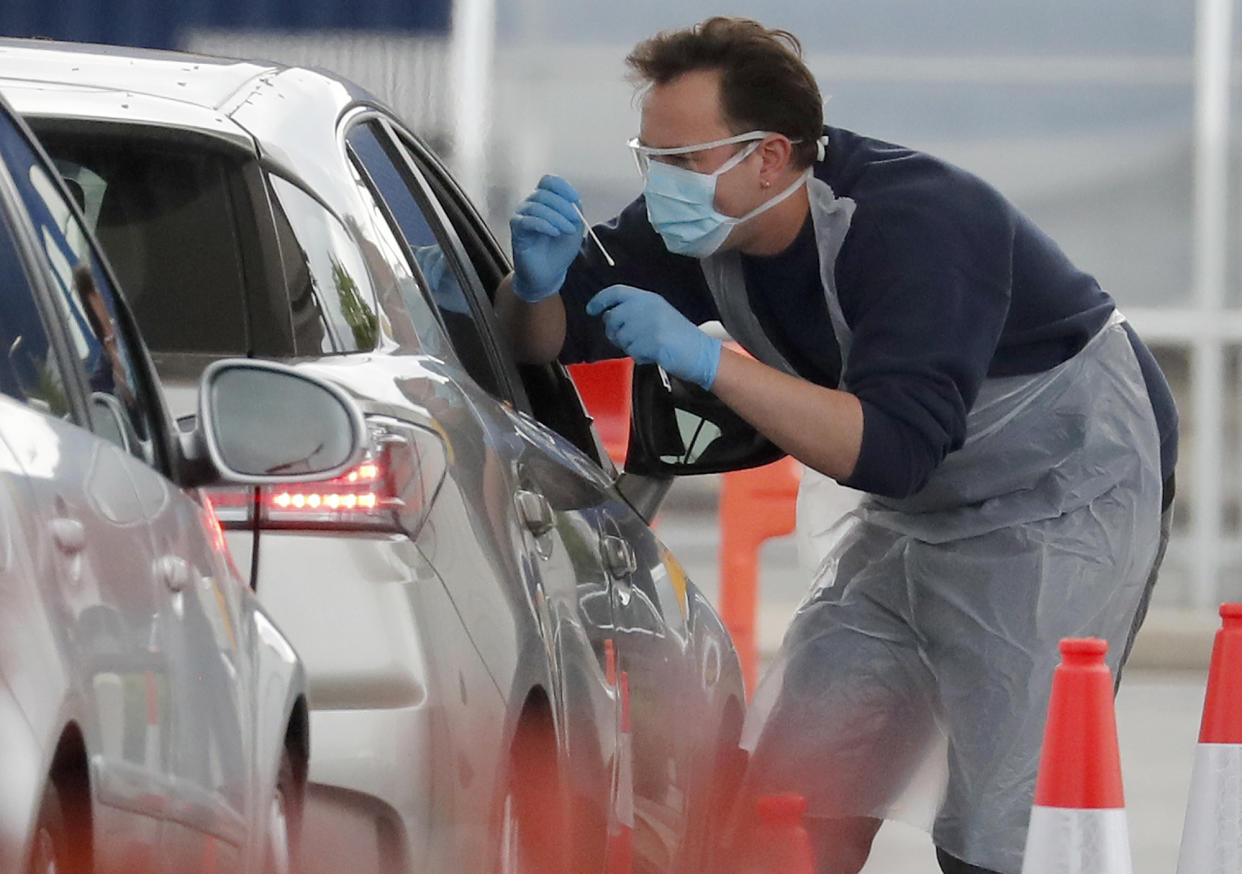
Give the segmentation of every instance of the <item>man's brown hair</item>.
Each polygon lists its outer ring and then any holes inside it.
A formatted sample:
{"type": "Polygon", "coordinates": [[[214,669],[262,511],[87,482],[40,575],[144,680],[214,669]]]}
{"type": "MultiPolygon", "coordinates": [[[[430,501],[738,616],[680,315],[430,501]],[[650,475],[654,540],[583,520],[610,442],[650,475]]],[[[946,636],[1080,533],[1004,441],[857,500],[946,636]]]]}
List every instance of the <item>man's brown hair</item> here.
{"type": "Polygon", "coordinates": [[[777,132],[799,142],[793,147],[793,162],[801,168],[814,162],[823,124],[823,102],[816,81],[803,62],[799,40],[786,30],[768,29],[751,19],[717,16],[685,29],[664,31],[638,44],[625,60],[637,81],[663,85],[688,72],[713,69],[720,72],[721,106],[725,123],[734,134],[756,129],[777,132]]]}

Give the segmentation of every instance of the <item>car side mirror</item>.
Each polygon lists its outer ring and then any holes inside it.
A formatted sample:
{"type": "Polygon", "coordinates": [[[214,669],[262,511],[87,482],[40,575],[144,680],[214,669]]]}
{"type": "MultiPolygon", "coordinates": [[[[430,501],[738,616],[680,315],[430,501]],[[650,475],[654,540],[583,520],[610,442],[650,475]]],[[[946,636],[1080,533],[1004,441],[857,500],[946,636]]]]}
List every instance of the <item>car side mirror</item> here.
{"type": "Polygon", "coordinates": [[[338,387],[294,368],[270,362],[242,359],[225,359],[208,366],[199,382],[199,412],[193,430],[180,434],[184,453],[192,469],[187,485],[206,485],[220,481],[242,484],[267,484],[327,479],[344,474],[361,460],[367,441],[366,423],[357,404],[338,387]]]}
{"type": "Polygon", "coordinates": [[[632,386],[631,431],[625,469],[627,473],[660,478],[697,474],[718,473],[763,465],[781,459],[786,454],[713,395],[695,385],[667,375],[653,364],[634,367],[632,386]]]}

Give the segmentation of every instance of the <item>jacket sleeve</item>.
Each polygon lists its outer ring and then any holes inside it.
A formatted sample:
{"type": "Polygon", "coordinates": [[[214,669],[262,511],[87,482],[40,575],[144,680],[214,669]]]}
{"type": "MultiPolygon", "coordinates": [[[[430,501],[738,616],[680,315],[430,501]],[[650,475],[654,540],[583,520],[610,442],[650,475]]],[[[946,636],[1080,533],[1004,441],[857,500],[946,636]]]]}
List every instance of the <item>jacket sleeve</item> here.
{"type": "Polygon", "coordinates": [[[964,444],[967,416],[987,372],[1006,320],[1010,300],[1014,227],[1012,208],[985,184],[962,172],[940,166],[911,184],[859,205],[835,268],[843,310],[852,330],[852,344],[845,366],[845,386],[862,402],[864,422],[860,456],[847,486],[884,496],[905,497],[920,490],[946,455],[964,444]]]}

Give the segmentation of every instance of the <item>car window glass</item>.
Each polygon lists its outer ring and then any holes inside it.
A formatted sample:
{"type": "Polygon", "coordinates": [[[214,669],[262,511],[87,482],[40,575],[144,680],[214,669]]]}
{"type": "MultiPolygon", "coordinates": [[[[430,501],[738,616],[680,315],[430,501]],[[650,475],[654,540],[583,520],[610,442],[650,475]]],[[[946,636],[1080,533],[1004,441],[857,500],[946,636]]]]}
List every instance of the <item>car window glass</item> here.
{"type": "Polygon", "coordinates": [[[319,203],[296,186],[279,177],[271,177],[276,217],[286,271],[294,323],[296,355],[341,352],[368,351],[376,348],[379,338],[379,322],[374,303],[376,297],[368,271],[346,228],[319,203]]]}
{"type": "Polygon", "coordinates": [[[242,355],[247,352],[241,248],[229,188],[233,165],[219,154],[185,147],[172,150],[138,137],[96,136],[85,130],[78,132],[51,131],[42,137],[71,193],[76,198],[111,263],[148,347],[157,352],[195,352],[242,355]]]}
{"type": "Polygon", "coordinates": [[[347,139],[354,156],[362,165],[386,206],[416,263],[427,290],[437,306],[459,360],[478,384],[494,395],[501,396],[500,383],[493,369],[487,350],[487,342],[479,330],[467,296],[469,284],[463,271],[471,268],[463,265],[450,254],[442,237],[437,235],[438,223],[430,218],[420,198],[427,195],[407,173],[387,135],[377,135],[374,123],[363,123],[350,130],[347,139]]]}
{"type": "Polygon", "coordinates": [[[8,224],[0,224],[0,349],[4,353],[0,358],[0,392],[50,415],[63,418],[69,414],[69,405],[60,368],[50,344],[38,307],[34,291],[30,285],[8,224]]]}
{"type": "MultiPolygon", "coordinates": [[[[368,232],[360,244],[377,287],[381,309],[388,321],[392,335],[403,350],[420,350],[442,358],[455,355],[425,291],[429,283],[429,263],[411,264],[370,187],[353,160],[348,165],[361,202],[364,206],[368,232]]],[[[438,245],[429,247],[438,252],[438,245]]]]}
{"type": "Polygon", "coordinates": [[[91,396],[92,428],[140,457],[148,458],[152,428],[139,395],[138,370],[128,341],[116,318],[116,296],[86,233],[53,180],[28,144],[15,130],[7,130],[0,140],[4,153],[50,265],[56,300],[73,349],[85,370],[91,396]]]}

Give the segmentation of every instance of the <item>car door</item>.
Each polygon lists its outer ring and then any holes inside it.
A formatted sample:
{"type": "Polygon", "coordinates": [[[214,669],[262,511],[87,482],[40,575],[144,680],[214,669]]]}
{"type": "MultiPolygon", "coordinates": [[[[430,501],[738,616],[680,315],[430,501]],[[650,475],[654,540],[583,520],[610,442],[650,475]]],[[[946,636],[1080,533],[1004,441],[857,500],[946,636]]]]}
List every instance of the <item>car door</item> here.
{"type": "MultiPolygon", "coordinates": [[[[234,578],[222,573],[221,552],[210,545],[202,508],[163,477],[163,423],[150,375],[107,272],[77,214],[31,152],[25,181],[17,185],[38,228],[39,239],[57,284],[54,296],[64,318],[74,369],[87,390],[85,423],[94,435],[71,429],[64,435],[70,491],[82,483],[78,501],[59,491],[42,498],[60,531],[60,548],[76,548],[101,562],[100,585],[117,587],[130,628],[91,631],[101,648],[110,636],[133,663],[127,673],[141,676],[142,710],[147,725],[140,743],[130,740],[121,761],[138,754],[149,772],[157,768],[162,818],[161,858],[172,870],[193,871],[210,859],[226,868],[236,866],[246,839],[247,769],[246,726],[239,677],[247,675],[235,639],[240,595],[234,578]],[[71,471],[78,458],[84,470],[71,471]],[[81,526],[81,545],[74,537],[81,526]]],[[[19,455],[29,444],[19,433],[13,440],[19,455]]],[[[126,696],[137,681],[121,679],[126,696]]],[[[84,562],[73,561],[66,572],[75,574],[84,562]]]]}
{"type": "Polygon", "coordinates": [[[210,512],[151,468],[139,462],[127,465],[151,536],[153,574],[172,617],[164,647],[170,676],[176,679],[168,693],[176,725],[176,737],[169,763],[176,791],[175,806],[169,817],[177,826],[165,843],[178,871],[237,870],[253,824],[255,800],[248,795],[255,784],[251,703],[255,698],[244,679],[257,675],[247,656],[248,648],[240,636],[248,631],[243,616],[243,582],[230,570],[223,535],[210,512]],[[214,542],[207,539],[210,532],[219,536],[214,542]]]}
{"type": "MultiPolygon", "coordinates": [[[[148,570],[164,616],[162,653],[170,679],[165,697],[175,726],[167,764],[174,791],[163,845],[171,865],[180,872],[215,865],[226,871],[237,868],[247,840],[249,809],[254,803],[247,794],[253,784],[249,700],[243,678],[254,675],[244,658],[245,647],[240,640],[243,588],[238,576],[229,570],[227,553],[213,517],[200,503],[173,485],[155,465],[156,452],[145,449],[124,455],[124,468],[137,498],[137,509],[147,536],[148,570]]],[[[136,448],[159,445],[163,423],[140,398],[142,360],[131,354],[137,341],[123,342],[129,335],[126,322],[116,317],[119,304],[105,273],[96,266],[99,317],[114,335],[113,366],[130,374],[134,397],[108,408],[119,417],[126,432],[145,435],[136,448]]],[[[77,253],[84,262],[94,257],[88,248],[77,253]]],[[[64,220],[71,228],[77,218],[66,213],[64,220]]]]}
{"type": "MultiPolygon", "coordinates": [[[[529,616],[533,602],[544,644],[550,650],[566,743],[576,754],[571,779],[584,835],[602,835],[612,799],[619,703],[610,677],[614,670],[615,631],[607,578],[602,565],[597,518],[607,485],[598,472],[565,461],[578,454],[568,443],[514,410],[516,389],[487,327],[488,306],[481,283],[445,215],[382,116],[365,113],[347,122],[345,136],[349,157],[389,226],[400,235],[400,251],[419,281],[409,290],[420,298],[406,302],[409,309],[425,309],[429,297],[452,344],[445,357],[468,373],[467,399],[483,450],[479,496],[491,509],[490,524],[497,548],[515,552],[504,560],[515,568],[508,581],[510,602],[529,616]],[[525,591],[511,587],[524,581],[531,587],[525,591]]],[[[489,602],[487,575],[440,571],[502,688],[511,680],[497,645],[507,637],[494,610],[481,609],[489,602]]]]}
{"type": "MultiPolygon", "coordinates": [[[[638,828],[646,832],[634,841],[646,854],[646,863],[665,871],[681,863],[679,843],[686,827],[697,764],[702,762],[701,740],[710,734],[703,723],[712,713],[696,670],[693,636],[688,625],[688,581],[678,562],[654,535],[647,524],[607,485],[604,470],[612,468],[594,433],[584,427],[580,400],[561,367],[526,368],[523,375],[529,386],[527,406],[545,426],[580,450],[548,455],[545,481],[572,479],[579,489],[594,481],[589,518],[598,546],[612,622],[617,668],[629,681],[633,786],[618,789],[631,792],[638,828]]],[[[412,140],[392,126],[408,159],[422,169],[432,197],[436,197],[461,239],[483,287],[493,287],[508,268],[486,229],[450,180],[412,140]]]]}

